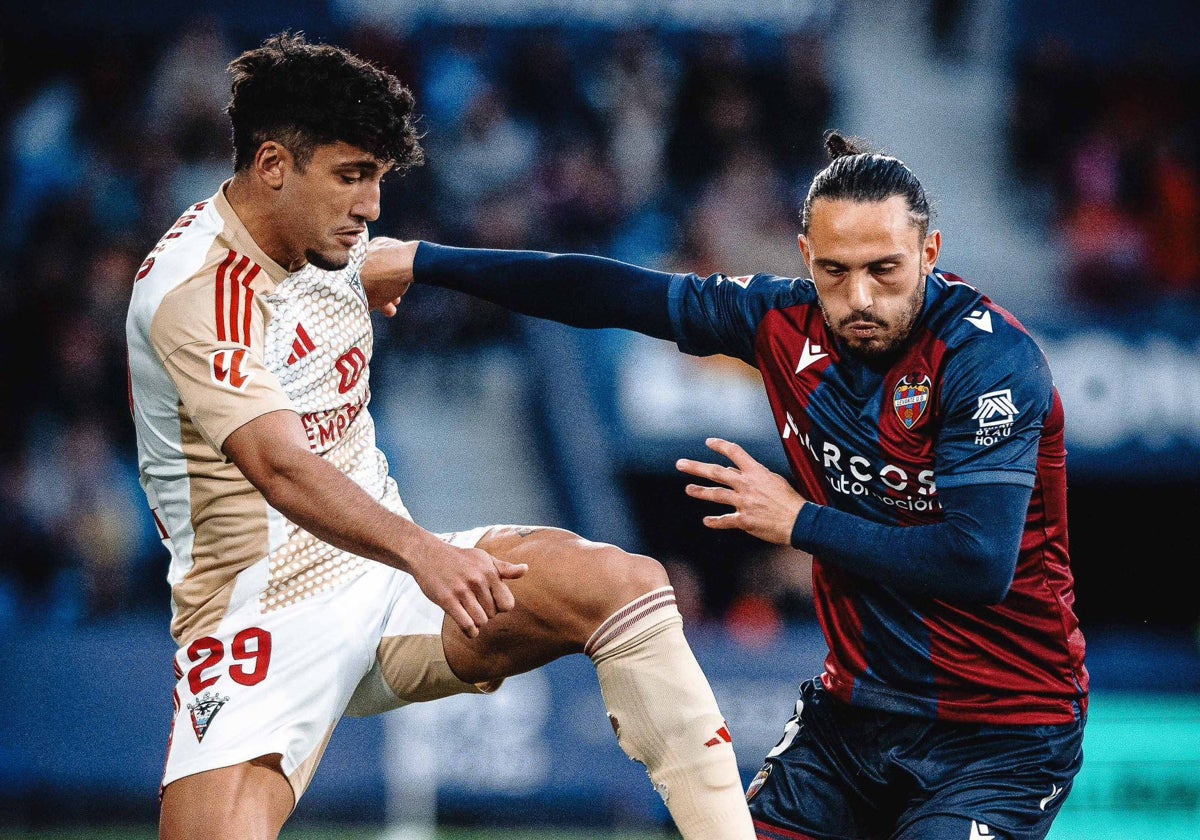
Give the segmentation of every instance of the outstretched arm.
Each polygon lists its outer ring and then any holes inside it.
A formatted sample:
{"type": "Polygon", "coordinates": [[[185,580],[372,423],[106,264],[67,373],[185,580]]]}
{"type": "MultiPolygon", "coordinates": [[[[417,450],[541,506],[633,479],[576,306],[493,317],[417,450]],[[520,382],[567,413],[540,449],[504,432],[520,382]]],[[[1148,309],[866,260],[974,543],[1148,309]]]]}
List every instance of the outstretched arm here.
{"type": "Polygon", "coordinates": [[[454,289],[528,315],[586,328],[625,328],[663,339],[675,339],[668,312],[668,290],[673,275],[606,258],[577,254],[558,255],[545,252],[457,248],[425,242],[400,242],[384,240],[368,254],[362,277],[374,308],[384,308],[402,296],[413,282],[454,289]]]}
{"type": "Polygon", "coordinates": [[[938,492],[945,515],[944,522],[918,526],[888,526],[804,499],[783,477],[768,470],[736,444],[715,438],[707,440],[708,447],[731,460],[733,467],[682,459],[676,463],[680,471],[724,486],[688,485],[686,492],[693,497],[734,507],[731,513],[705,517],[704,524],[715,529],[740,529],[767,541],[809,551],[825,562],[903,591],[957,603],[992,604],[1002,602],[1013,579],[1031,489],[1015,484],[967,485],[938,492]]]}

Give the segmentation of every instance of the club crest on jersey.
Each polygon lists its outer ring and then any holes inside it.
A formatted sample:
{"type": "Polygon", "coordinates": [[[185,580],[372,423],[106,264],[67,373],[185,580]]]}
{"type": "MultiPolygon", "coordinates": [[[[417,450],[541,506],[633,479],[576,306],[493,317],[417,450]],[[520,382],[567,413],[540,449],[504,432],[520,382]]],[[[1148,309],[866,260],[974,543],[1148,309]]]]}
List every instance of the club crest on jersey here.
{"type": "Polygon", "coordinates": [[[762,788],[771,773],[773,765],[767,764],[757,774],[751,782],[747,789],[746,796],[747,801],[751,800],[762,788]]]}
{"type": "Polygon", "coordinates": [[[193,727],[198,741],[202,741],[210,724],[217,713],[230,698],[226,696],[220,696],[209,691],[197,697],[195,702],[187,704],[193,727]]]}
{"type": "Polygon", "coordinates": [[[924,414],[930,397],[931,383],[930,377],[925,374],[910,373],[901,378],[894,389],[893,404],[897,416],[907,429],[911,429],[924,414]]]}
{"type": "Polygon", "coordinates": [[[364,305],[369,307],[368,297],[363,283],[361,277],[361,267],[354,272],[349,284],[351,288],[359,298],[364,305]]]}

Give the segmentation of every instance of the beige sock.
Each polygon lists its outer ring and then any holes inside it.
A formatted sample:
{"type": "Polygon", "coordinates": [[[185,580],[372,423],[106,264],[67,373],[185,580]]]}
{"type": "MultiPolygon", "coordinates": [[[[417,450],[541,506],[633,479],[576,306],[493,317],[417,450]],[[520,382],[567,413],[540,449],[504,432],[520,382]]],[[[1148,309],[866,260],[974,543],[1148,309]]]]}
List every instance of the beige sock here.
{"type": "Polygon", "coordinates": [[[684,840],[754,840],[755,836],[728,730],[708,682],[685,638],[672,587],[653,590],[617,611],[598,628],[584,648],[595,664],[603,698],[621,747],[630,758],[644,764],[684,840]]]}

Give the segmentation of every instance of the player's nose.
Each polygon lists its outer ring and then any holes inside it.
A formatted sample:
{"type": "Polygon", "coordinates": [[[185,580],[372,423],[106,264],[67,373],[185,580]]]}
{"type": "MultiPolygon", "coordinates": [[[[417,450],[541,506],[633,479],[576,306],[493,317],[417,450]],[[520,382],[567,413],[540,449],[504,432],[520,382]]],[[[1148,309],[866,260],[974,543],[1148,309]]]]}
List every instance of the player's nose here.
{"type": "Polygon", "coordinates": [[[360,195],[350,213],[357,218],[370,222],[377,221],[381,211],[380,188],[378,183],[372,183],[365,186],[364,192],[360,195]]]}
{"type": "Polygon", "coordinates": [[[872,279],[869,273],[855,273],[850,276],[847,288],[848,304],[853,311],[862,311],[870,308],[873,302],[872,291],[872,279]]]}

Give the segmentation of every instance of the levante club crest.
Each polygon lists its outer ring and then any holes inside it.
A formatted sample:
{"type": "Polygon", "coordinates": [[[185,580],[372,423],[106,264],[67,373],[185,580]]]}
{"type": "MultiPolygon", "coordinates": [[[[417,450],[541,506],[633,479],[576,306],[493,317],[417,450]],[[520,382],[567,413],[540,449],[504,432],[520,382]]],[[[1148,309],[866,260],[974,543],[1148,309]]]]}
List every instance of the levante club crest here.
{"type": "Polygon", "coordinates": [[[902,377],[895,387],[893,399],[894,410],[906,429],[911,429],[923,415],[928,405],[931,387],[931,381],[928,375],[913,373],[902,377]]]}

